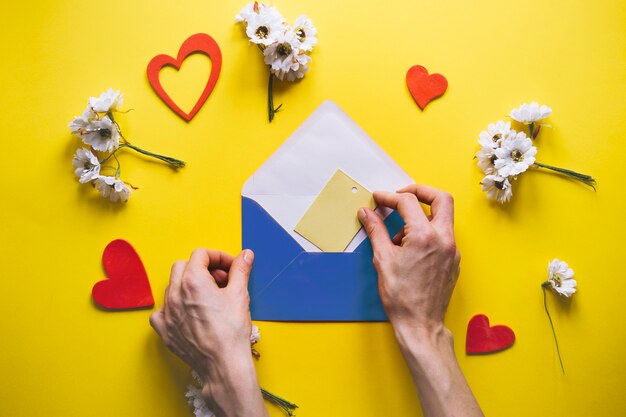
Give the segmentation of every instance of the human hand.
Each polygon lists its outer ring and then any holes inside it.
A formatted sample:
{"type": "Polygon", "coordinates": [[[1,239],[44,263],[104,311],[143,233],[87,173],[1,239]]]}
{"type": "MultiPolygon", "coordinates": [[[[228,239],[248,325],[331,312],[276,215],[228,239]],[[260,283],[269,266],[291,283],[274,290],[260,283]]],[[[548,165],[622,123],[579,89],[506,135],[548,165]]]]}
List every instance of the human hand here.
{"type": "Polygon", "coordinates": [[[445,313],[459,274],[460,255],[456,247],[454,235],[454,225],[453,200],[450,194],[428,186],[414,184],[395,193],[385,192],[374,192],[374,198],[378,205],[396,209],[406,223],[403,229],[391,240],[381,217],[369,208],[360,209],[358,215],[370,238],[374,254],[373,262],[378,274],[378,283],[380,295],[390,321],[396,330],[408,328],[430,333],[442,331],[445,313]],[[421,207],[420,202],[431,206],[431,215],[427,216],[421,207]]]}
{"type": "Polygon", "coordinates": [[[247,286],[254,256],[252,251],[244,250],[235,258],[223,252],[205,249],[197,249],[192,253],[189,262],[179,261],[172,266],[170,277],[170,283],[166,290],[164,306],[151,315],[150,323],[170,350],[188,363],[191,368],[197,372],[203,382],[203,393],[212,410],[218,415],[236,416],[241,415],[266,415],[261,396],[252,359],[250,342],[251,324],[247,286]]]}

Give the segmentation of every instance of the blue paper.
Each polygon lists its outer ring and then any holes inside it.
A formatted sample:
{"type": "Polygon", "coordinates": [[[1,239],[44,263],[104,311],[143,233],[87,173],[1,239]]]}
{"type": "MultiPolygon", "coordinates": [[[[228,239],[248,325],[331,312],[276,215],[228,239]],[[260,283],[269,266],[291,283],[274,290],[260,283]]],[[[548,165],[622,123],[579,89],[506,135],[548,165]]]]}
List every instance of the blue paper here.
{"type": "MultiPolygon", "coordinates": [[[[257,203],[248,197],[242,197],[242,209],[243,247],[254,251],[255,257],[249,285],[252,320],[279,321],[386,321],[387,317],[378,293],[377,274],[372,262],[373,253],[369,239],[364,240],[353,253],[331,253],[307,252],[257,203]]],[[[391,237],[403,228],[402,218],[394,212],[384,220],[391,237]]]]}

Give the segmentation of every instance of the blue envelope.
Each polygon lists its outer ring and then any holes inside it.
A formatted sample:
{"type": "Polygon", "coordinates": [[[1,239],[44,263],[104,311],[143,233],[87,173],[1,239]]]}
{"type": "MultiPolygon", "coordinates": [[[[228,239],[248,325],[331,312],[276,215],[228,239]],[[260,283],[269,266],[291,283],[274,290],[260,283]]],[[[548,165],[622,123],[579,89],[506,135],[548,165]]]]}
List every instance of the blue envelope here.
{"type": "MultiPolygon", "coordinates": [[[[295,226],[335,171],[340,169],[369,190],[396,190],[413,182],[409,176],[390,158],[333,102],[327,101],[322,104],[248,180],[242,189],[242,246],[256,252],[249,285],[252,320],[281,321],[383,321],[387,320],[378,292],[377,275],[373,265],[371,244],[364,231],[360,230],[344,252],[323,252],[294,231],[295,226]]],[[[391,237],[404,226],[398,213],[386,209],[379,212],[384,218],[391,237]]]]}

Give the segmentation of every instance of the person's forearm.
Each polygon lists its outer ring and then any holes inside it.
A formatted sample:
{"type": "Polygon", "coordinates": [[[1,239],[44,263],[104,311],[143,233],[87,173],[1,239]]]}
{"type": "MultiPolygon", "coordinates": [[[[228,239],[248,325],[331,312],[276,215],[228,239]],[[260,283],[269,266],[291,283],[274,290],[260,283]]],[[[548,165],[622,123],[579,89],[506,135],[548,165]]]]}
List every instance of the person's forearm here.
{"type": "Polygon", "coordinates": [[[264,404],[251,354],[240,356],[230,356],[227,362],[214,367],[214,371],[209,374],[208,379],[203,388],[203,396],[217,417],[267,417],[268,413],[264,404]]]}
{"type": "Polygon", "coordinates": [[[408,326],[394,326],[397,339],[418,391],[423,411],[424,417],[443,417],[458,416],[475,417],[484,416],[467,383],[459,366],[454,351],[452,334],[443,326],[434,330],[426,330],[408,326]]]}

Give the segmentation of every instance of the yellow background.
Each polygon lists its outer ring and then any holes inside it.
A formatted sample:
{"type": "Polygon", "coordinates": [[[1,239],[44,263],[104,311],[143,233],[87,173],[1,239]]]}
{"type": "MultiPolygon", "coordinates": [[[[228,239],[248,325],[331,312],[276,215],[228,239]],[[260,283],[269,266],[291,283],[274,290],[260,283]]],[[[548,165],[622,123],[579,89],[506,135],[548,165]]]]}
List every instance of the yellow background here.
{"type": "MultiPolygon", "coordinates": [[[[108,241],[127,238],[142,256],[159,306],[172,262],[187,257],[194,247],[206,246],[234,253],[240,249],[240,190],[243,183],[323,100],[333,99],[417,181],[451,191],[456,199],[457,238],[463,257],[461,278],[448,311],[447,324],[455,335],[457,355],[468,380],[486,414],[494,416],[552,416],[626,415],[623,304],[626,282],[623,273],[625,219],[624,172],[626,117],[626,6],[622,0],[554,2],[462,1],[275,1],[280,11],[290,22],[304,12],[312,18],[320,33],[311,68],[302,83],[277,86],[275,102],[285,104],[271,126],[266,119],[266,72],[259,51],[249,44],[233,17],[245,1],[22,1],[3,5],[0,121],[3,143],[1,287],[0,296],[0,416],[190,416],[183,394],[190,377],[187,368],[164,349],[148,325],[149,311],[107,313],[93,307],[90,287],[104,276],[100,257],[108,241]],[[105,202],[89,186],[81,186],[72,173],[71,158],[79,142],[70,136],[67,123],[85,107],[87,98],[111,87],[123,90],[130,113],[120,117],[124,134],[136,145],[186,160],[189,166],[178,172],[123,151],[122,177],[140,188],[125,206],[105,202]],[[479,189],[480,173],[473,160],[479,132],[517,106],[534,99],[555,109],[538,141],[538,160],[595,175],[599,192],[547,173],[530,172],[515,183],[513,202],[504,208],[490,204],[479,189]],[[145,79],[146,63],[157,53],[175,55],[184,38],[203,31],[217,39],[223,54],[223,70],[213,94],[191,123],[185,123],[158,99],[145,79]],[[570,262],[580,287],[570,303],[549,296],[567,375],[561,375],[540,289],[548,261],[555,256],[570,262]],[[474,313],[487,313],[493,322],[510,325],[518,338],[512,349],[490,356],[468,357],[464,354],[466,323],[474,313]],[[409,95],[404,80],[407,69],[417,63],[448,77],[448,92],[421,112],[409,95]]],[[[256,364],[262,386],[300,404],[300,417],[420,415],[418,401],[388,324],[294,324],[260,323],[262,359],[256,364]]],[[[188,60],[179,76],[172,69],[162,74],[166,88],[188,109],[209,70],[208,61],[199,55],[188,60]]]]}

